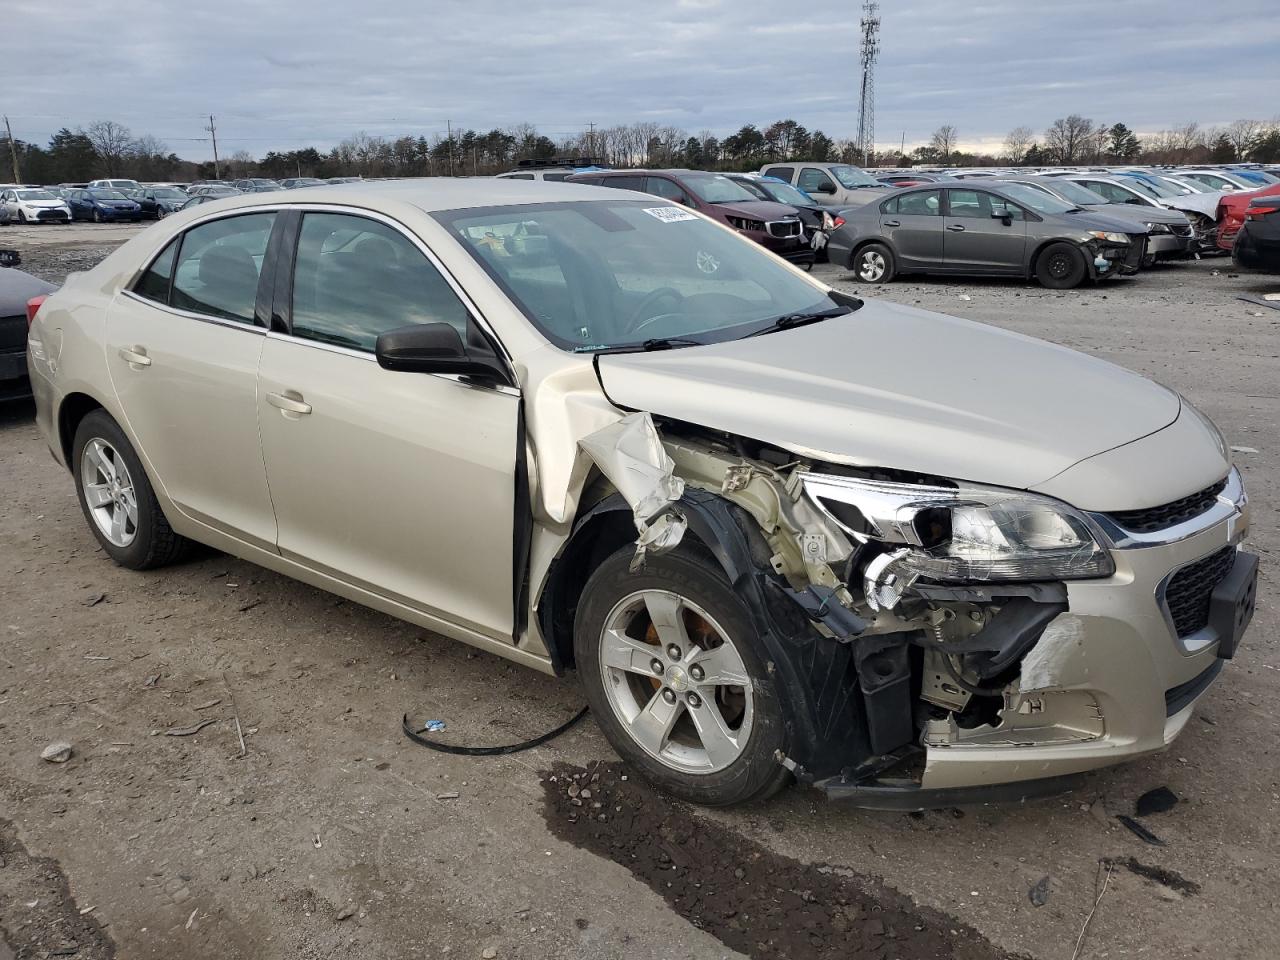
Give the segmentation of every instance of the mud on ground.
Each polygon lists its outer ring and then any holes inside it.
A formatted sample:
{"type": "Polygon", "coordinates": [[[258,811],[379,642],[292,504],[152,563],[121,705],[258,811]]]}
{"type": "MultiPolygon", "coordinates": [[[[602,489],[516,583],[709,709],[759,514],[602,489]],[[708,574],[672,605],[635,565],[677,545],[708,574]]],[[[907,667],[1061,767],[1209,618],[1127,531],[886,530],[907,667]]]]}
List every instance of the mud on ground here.
{"type": "MultiPolygon", "coordinates": [[[[1090,777],[1082,788],[1054,800],[907,816],[836,808],[797,788],[765,804],[729,811],[692,810],[654,796],[611,764],[617,760],[589,722],[529,754],[490,758],[444,757],[405,742],[400,715],[444,718],[457,741],[501,743],[555,726],[581,706],[578,690],[209,550],[171,569],[138,575],[107,563],[84,525],[68,479],[38,439],[29,405],[0,409],[0,817],[13,823],[0,834],[0,955],[110,957],[200,960],[407,957],[695,958],[801,956],[1017,956],[1069,960],[1107,865],[1113,870],[1080,954],[1081,958],[1270,958],[1280,906],[1278,722],[1275,573],[1280,432],[1280,313],[1234,300],[1237,293],[1278,289],[1219,260],[1175,265],[1097,287],[1058,294],[1015,282],[906,281],[870,292],[828,267],[818,273],[850,289],[996,324],[1110,358],[1183,391],[1229,434],[1255,504],[1253,547],[1263,555],[1261,606],[1245,645],[1170,752],[1090,777]],[[559,763],[600,778],[610,802],[633,816],[589,823],[546,774],[559,763]],[[1166,845],[1148,846],[1117,822],[1147,790],[1164,784],[1180,798],[1175,808],[1142,821],[1166,845]],[[75,744],[67,764],[45,763],[39,751],[58,738],[75,744]],[[241,757],[234,719],[239,716],[247,744],[241,757]]],[[[24,268],[55,280],[111,249],[88,229],[69,246],[46,239],[23,249],[24,268]]]]}

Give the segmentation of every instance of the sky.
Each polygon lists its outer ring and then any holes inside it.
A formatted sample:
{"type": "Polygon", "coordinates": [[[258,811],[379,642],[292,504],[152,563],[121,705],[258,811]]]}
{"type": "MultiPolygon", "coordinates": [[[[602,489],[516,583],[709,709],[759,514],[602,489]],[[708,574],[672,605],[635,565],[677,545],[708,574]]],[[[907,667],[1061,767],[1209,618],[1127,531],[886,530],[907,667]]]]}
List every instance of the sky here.
{"type": "MultiPolygon", "coordinates": [[[[57,55],[27,56],[10,47],[0,89],[0,110],[10,117],[15,138],[44,144],[55,130],[107,118],[158,138],[186,159],[209,159],[208,114],[216,116],[220,154],[330,146],[354,134],[431,136],[452,125],[485,130],[529,121],[553,138],[616,123],[651,121],[719,135],[789,117],[840,140],[856,132],[859,79],[859,0],[815,0],[793,6],[772,0],[555,0],[343,0],[223,0],[199,10],[172,0],[4,0],[5,36],[27,38],[57,55]]],[[[942,123],[956,126],[962,148],[995,151],[1015,125],[1037,130],[1072,112],[1149,133],[1197,120],[1203,126],[1280,116],[1280,23],[1275,0],[1080,0],[1051,4],[1035,0],[886,0],[882,4],[881,56],[876,71],[876,142],[881,149],[922,143],[942,123]]]]}

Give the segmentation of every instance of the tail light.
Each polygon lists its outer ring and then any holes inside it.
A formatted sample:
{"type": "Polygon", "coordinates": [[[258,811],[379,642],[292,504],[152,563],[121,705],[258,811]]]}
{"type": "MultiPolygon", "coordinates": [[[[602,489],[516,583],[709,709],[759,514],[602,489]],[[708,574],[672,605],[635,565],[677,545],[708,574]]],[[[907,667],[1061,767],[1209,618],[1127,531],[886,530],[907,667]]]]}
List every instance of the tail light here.
{"type": "Polygon", "coordinates": [[[844,218],[840,216],[835,216],[833,223],[835,228],[839,228],[843,226],[846,222],[844,218]]]}
{"type": "Polygon", "coordinates": [[[40,308],[47,298],[47,295],[40,295],[27,300],[26,313],[29,328],[33,323],[35,318],[40,308]]]}
{"type": "Polygon", "coordinates": [[[1252,207],[1247,211],[1246,220],[1253,220],[1261,217],[1265,215],[1274,213],[1280,211],[1280,207],[1252,207]]]}

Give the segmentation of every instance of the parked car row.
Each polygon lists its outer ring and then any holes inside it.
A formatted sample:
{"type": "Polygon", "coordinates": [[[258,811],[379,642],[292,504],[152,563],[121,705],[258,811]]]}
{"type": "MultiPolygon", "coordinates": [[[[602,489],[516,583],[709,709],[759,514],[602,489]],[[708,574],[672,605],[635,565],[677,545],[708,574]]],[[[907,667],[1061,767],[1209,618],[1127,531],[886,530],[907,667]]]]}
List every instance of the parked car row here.
{"type": "Polygon", "coordinates": [[[337,177],[326,180],[312,177],[297,177],[279,181],[263,178],[247,178],[233,181],[207,180],[188,184],[164,183],[143,184],[136,180],[124,178],[106,178],[80,183],[66,183],[47,186],[0,184],[0,223],[68,223],[78,220],[102,222],[157,220],[185,207],[224,197],[361,181],[360,177],[337,177]]]}

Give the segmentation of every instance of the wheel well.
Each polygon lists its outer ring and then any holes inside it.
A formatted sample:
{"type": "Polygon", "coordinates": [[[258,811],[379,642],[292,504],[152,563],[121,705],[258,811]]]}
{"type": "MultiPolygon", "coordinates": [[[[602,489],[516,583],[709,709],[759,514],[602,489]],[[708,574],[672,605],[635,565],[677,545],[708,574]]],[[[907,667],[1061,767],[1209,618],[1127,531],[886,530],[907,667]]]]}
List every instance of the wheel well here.
{"type": "Polygon", "coordinates": [[[574,532],[551,571],[539,603],[539,621],[557,674],[574,665],[573,630],[577,607],[587,580],[594,569],[610,554],[635,541],[637,535],[632,513],[629,509],[617,509],[596,514],[574,532]]]}
{"type": "Polygon", "coordinates": [[[896,262],[896,251],[890,243],[880,237],[870,237],[860,240],[850,251],[849,261],[847,265],[849,269],[853,269],[855,259],[859,252],[866,247],[873,244],[879,244],[885,247],[893,256],[896,262]]]}
{"type": "Polygon", "coordinates": [[[1043,242],[1034,250],[1028,264],[1027,271],[1027,275],[1030,279],[1035,277],[1039,258],[1048,247],[1060,243],[1065,243],[1072,246],[1071,241],[1060,238],[1052,238],[1043,242]]]}
{"type": "Polygon", "coordinates": [[[80,422],[95,409],[102,409],[102,405],[90,396],[82,393],[71,393],[63,401],[58,412],[58,425],[59,441],[66,465],[72,470],[72,444],[80,422]]]}

